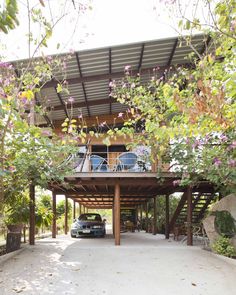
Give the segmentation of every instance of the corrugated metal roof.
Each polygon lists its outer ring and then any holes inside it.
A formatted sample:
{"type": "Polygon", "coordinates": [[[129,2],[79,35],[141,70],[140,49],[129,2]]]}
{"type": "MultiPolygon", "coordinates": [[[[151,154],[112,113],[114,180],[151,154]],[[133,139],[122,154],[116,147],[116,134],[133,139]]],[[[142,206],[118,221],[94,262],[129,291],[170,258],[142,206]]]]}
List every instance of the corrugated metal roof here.
{"type": "MultiPolygon", "coordinates": [[[[164,69],[170,65],[185,64],[190,62],[188,55],[193,52],[193,48],[188,45],[185,41],[176,38],[171,38],[147,41],[131,44],[127,44],[103,48],[79,51],[74,53],[62,54],[59,57],[67,63],[62,70],[54,73],[55,77],[59,80],[65,78],[68,82],[69,95],[61,93],[59,97],[55,90],[56,82],[49,82],[42,90],[39,99],[43,105],[52,106],[51,111],[50,118],[54,122],[58,120],[64,120],[66,115],[65,108],[69,107],[68,99],[71,95],[74,99],[75,111],[73,115],[75,116],[82,112],[84,116],[96,116],[100,114],[110,114],[124,111],[127,107],[115,102],[111,102],[109,95],[109,83],[110,79],[118,79],[124,77],[124,67],[127,65],[131,66],[132,71],[136,73],[140,70],[142,83],[146,83],[154,75],[153,68],[161,68],[155,74],[159,77],[163,75],[164,69]]],[[[192,38],[191,46],[194,46],[197,51],[202,52],[205,46],[203,35],[197,35],[192,38]]],[[[26,61],[21,61],[17,64],[26,64],[26,61]]]]}

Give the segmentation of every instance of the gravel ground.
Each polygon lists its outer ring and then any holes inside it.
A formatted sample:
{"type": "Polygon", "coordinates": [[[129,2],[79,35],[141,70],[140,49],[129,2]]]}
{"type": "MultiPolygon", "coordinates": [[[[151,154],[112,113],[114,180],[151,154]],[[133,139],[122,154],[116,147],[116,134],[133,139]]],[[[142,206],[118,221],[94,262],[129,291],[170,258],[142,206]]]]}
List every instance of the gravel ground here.
{"type": "Polygon", "coordinates": [[[69,236],[61,236],[56,239],[49,238],[36,242],[36,246],[29,246],[22,252],[0,265],[0,295],[18,294],[45,294],[110,295],[119,295],[123,294],[136,295],[177,295],[181,294],[214,295],[235,295],[236,265],[220,258],[213,254],[198,247],[188,247],[178,242],[168,241],[161,235],[152,235],[141,232],[139,233],[124,233],[121,237],[122,246],[116,248],[111,234],[104,239],[99,238],[93,239],[89,238],[73,239],[69,236]]]}

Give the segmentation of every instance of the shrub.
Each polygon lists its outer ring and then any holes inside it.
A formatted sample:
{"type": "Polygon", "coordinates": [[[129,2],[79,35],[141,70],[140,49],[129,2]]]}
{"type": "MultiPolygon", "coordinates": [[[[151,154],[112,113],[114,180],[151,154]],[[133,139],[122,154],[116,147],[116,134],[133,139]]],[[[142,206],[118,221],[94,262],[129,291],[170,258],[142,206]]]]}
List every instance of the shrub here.
{"type": "Polygon", "coordinates": [[[230,213],[231,212],[225,211],[218,211],[214,212],[215,217],[216,215],[215,222],[215,227],[217,231],[221,236],[226,236],[224,237],[230,238],[234,236],[236,232],[235,220],[234,219],[230,213]]]}
{"type": "Polygon", "coordinates": [[[218,254],[229,257],[235,256],[236,255],[236,251],[232,244],[231,245],[230,239],[226,237],[220,236],[215,242],[212,246],[213,251],[217,253],[218,254]]]}

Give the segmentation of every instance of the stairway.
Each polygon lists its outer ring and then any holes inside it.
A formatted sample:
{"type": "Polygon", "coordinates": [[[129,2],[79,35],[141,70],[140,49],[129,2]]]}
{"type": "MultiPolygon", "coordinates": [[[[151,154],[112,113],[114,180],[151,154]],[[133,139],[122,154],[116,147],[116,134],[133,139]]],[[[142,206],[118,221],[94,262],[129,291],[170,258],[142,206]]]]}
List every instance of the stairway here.
{"type": "MultiPolygon", "coordinates": [[[[211,193],[194,193],[193,195],[192,216],[192,224],[198,224],[202,219],[208,208],[213,201],[215,195],[211,193]]],[[[184,192],[170,222],[170,230],[171,230],[177,225],[183,225],[187,220],[187,196],[184,192]]]]}

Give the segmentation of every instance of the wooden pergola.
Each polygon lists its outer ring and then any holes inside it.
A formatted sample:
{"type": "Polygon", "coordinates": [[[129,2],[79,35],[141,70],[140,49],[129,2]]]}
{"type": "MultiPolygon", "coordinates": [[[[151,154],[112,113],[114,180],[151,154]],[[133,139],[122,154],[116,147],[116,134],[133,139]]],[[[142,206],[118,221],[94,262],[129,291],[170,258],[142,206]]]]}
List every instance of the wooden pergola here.
{"type": "MultiPolygon", "coordinates": [[[[141,206],[145,209],[147,217],[147,205],[151,198],[154,202],[154,209],[157,197],[166,195],[166,219],[165,232],[166,238],[169,238],[170,221],[169,218],[169,195],[175,192],[183,192],[188,204],[187,222],[189,225],[187,228],[188,240],[188,245],[192,245],[192,233],[191,229],[192,217],[192,207],[193,205],[192,194],[196,192],[201,193],[214,193],[214,188],[209,182],[201,181],[192,187],[179,187],[174,185],[174,181],[180,178],[174,173],[162,173],[161,177],[157,178],[157,174],[150,172],[116,172],[112,173],[92,172],[76,173],[64,179],[69,183],[73,189],[51,184],[50,188],[53,194],[53,205],[54,215],[52,236],[56,238],[56,220],[55,203],[57,194],[64,194],[67,201],[70,197],[74,202],[74,207],[77,202],[85,208],[92,209],[113,209],[113,223],[114,227],[113,231],[115,239],[115,245],[120,245],[120,207],[136,207],[141,206]]],[[[156,234],[157,213],[155,209],[154,211],[153,222],[154,226],[152,234],[156,234]]],[[[65,233],[67,233],[67,210],[66,208],[65,223],[65,233]]]]}

